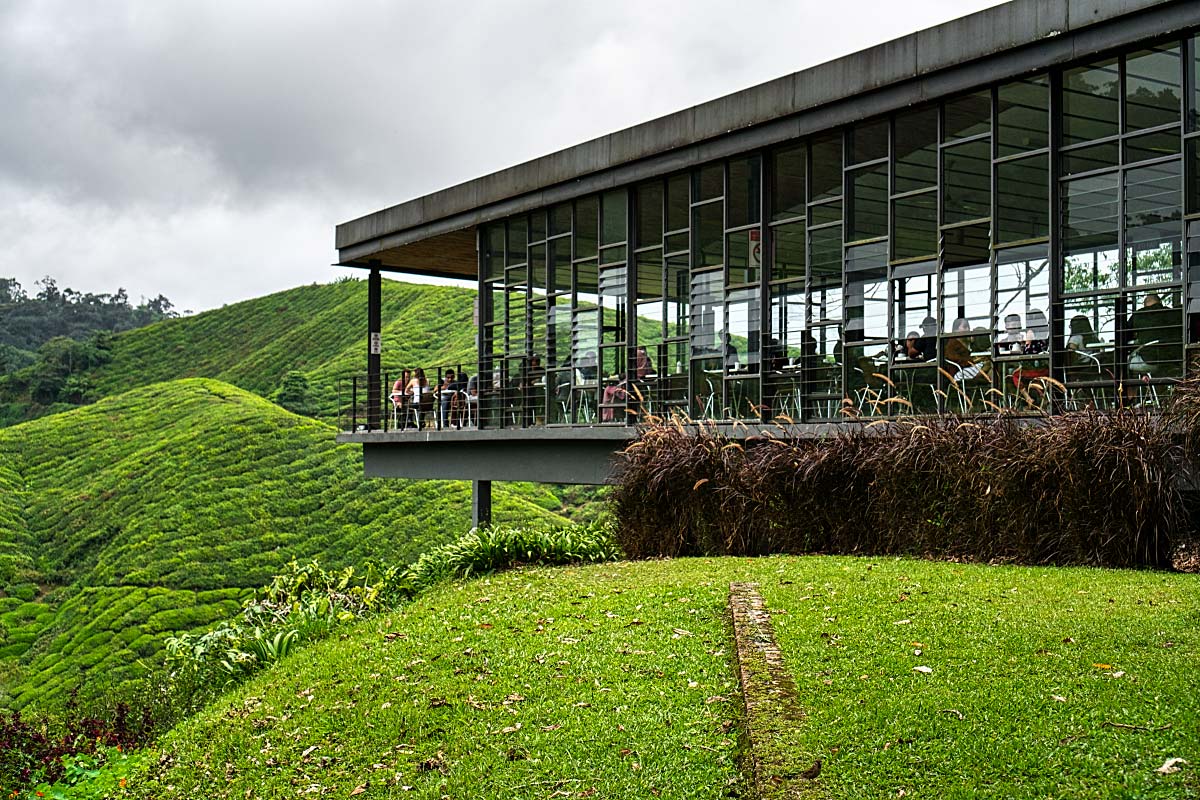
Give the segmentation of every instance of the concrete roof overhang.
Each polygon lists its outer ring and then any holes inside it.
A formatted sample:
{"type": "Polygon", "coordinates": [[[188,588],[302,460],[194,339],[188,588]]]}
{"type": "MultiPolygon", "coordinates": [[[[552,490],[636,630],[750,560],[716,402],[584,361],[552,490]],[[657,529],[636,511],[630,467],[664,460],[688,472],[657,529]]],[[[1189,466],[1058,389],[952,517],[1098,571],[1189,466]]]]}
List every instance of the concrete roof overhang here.
{"type": "Polygon", "coordinates": [[[340,264],[365,267],[375,260],[387,271],[473,279],[477,272],[475,229],[482,223],[794,138],[972,88],[1065,63],[1125,44],[1200,25],[1200,4],[1191,0],[1013,0],[907,36],[529,161],[338,225],[335,240],[340,264]]]}

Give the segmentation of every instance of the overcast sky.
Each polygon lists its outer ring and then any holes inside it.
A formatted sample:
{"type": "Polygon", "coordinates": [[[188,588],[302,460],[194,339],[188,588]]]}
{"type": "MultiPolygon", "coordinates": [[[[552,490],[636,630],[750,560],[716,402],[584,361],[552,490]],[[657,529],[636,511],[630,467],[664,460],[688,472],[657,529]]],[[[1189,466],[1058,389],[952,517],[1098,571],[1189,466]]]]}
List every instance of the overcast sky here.
{"type": "Polygon", "coordinates": [[[353,272],[332,266],[334,225],[342,221],[995,4],[995,0],[911,0],[902,3],[859,0],[643,0],[422,3],[213,0],[0,0],[0,277],[16,277],[30,292],[44,274],[80,291],[110,292],[124,286],[134,300],[163,293],[181,309],[199,310],[353,272]]]}

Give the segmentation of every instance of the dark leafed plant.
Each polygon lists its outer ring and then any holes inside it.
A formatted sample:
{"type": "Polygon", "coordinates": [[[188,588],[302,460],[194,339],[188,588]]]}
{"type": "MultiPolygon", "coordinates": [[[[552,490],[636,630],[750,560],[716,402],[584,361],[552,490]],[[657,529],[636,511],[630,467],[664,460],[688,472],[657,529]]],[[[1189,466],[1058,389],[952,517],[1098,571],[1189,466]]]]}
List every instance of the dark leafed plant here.
{"type": "Polygon", "coordinates": [[[680,420],[653,424],[622,454],[612,494],[620,544],[631,557],[713,554],[747,555],[813,552],[897,554],[1041,564],[1098,564],[1114,566],[1169,566],[1173,543],[1181,536],[1186,522],[1179,473],[1183,458],[1175,421],[1168,416],[1124,409],[1106,414],[1093,411],[1029,419],[1002,415],[970,419],[902,420],[859,425],[823,439],[801,438],[787,427],[740,442],[710,426],[691,426],[680,420]]]}

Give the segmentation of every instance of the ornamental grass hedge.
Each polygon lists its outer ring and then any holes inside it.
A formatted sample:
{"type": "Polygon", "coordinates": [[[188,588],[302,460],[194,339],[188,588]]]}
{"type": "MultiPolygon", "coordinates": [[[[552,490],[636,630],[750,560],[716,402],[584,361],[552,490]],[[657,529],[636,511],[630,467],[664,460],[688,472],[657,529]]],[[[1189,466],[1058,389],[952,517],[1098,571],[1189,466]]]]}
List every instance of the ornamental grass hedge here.
{"type": "Polygon", "coordinates": [[[619,457],[611,498],[618,523],[617,540],[629,557],[792,553],[903,554],[949,559],[1036,564],[1170,567],[1177,546],[1192,535],[1191,503],[1200,448],[1200,383],[1191,379],[1178,385],[1167,410],[1080,411],[1033,418],[1002,413],[982,418],[922,418],[847,425],[844,431],[819,438],[801,438],[792,425],[782,422],[760,435],[736,439],[712,425],[679,419],[655,421],[619,457]]]}

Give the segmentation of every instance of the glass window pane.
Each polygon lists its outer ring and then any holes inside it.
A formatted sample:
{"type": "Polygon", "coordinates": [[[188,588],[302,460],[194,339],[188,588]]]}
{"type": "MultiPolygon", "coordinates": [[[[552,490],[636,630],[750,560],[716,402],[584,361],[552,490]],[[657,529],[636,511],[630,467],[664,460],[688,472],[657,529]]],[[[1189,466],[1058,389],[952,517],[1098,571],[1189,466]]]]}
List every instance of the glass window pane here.
{"type": "Polygon", "coordinates": [[[571,240],[567,237],[552,240],[549,244],[549,271],[548,280],[552,292],[568,292],[571,287],[571,240]]]}
{"type": "Polygon", "coordinates": [[[937,181],[937,121],[938,110],[935,106],[897,114],[895,121],[895,183],[893,191],[899,193],[935,186],[937,181]]]}
{"type": "Polygon", "coordinates": [[[530,242],[535,242],[545,240],[547,229],[546,222],[546,212],[543,208],[529,215],[529,223],[528,238],[530,242]]]}
{"type": "Polygon", "coordinates": [[[927,192],[926,193],[906,196],[893,201],[893,242],[895,259],[907,259],[936,254],[938,225],[937,216],[937,192],[927,192]]]}
{"type": "Polygon", "coordinates": [[[990,227],[986,222],[974,225],[966,226],[944,230],[942,234],[942,265],[945,270],[954,267],[967,266],[988,261],[990,257],[990,227]]]}
{"type": "Polygon", "coordinates": [[[693,203],[723,196],[724,190],[724,165],[718,162],[701,167],[694,173],[693,190],[693,203]]]}
{"type": "Polygon", "coordinates": [[[991,93],[989,89],[950,100],[945,103],[945,125],[943,142],[990,132],[991,124],[991,93]]]}
{"type": "Polygon", "coordinates": [[[638,303],[637,310],[636,330],[637,336],[636,343],[639,348],[645,348],[644,354],[639,357],[641,372],[656,372],[659,356],[659,346],[663,340],[663,317],[664,307],[661,300],[638,303]]]}
{"type": "Polygon", "coordinates": [[[507,225],[508,230],[507,243],[507,262],[509,266],[526,263],[527,257],[526,251],[528,243],[527,233],[528,233],[525,217],[515,217],[509,219],[507,225]]]}
{"type": "Polygon", "coordinates": [[[544,292],[547,286],[546,259],[546,245],[543,243],[529,247],[530,259],[530,265],[531,285],[533,289],[540,290],[544,292]]]}
{"type": "Polygon", "coordinates": [[[853,241],[878,237],[887,235],[888,164],[880,163],[875,166],[850,172],[850,186],[852,194],[849,207],[851,211],[848,221],[848,240],[853,241]]]}
{"type": "Polygon", "coordinates": [[[849,130],[850,146],[850,158],[848,163],[855,164],[885,158],[888,154],[888,122],[885,118],[868,122],[858,123],[849,130]]]}
{"type": "Polygon", "coordinates": [[[625,325],[627,302],[627,272],[624,266],[601,270],[599,277],[600,287],[602,344],[623,343],[626,338],[625,325]]]}
{"type": "Polygon", "coordinates": [[[815,351],[809,342],[811,337],[806,336],[806,302],[803,281],[798,281],[774,286],[771,291],[770,337],[763,351],[764,369],[777,371],[792,366],[801,366],[802,358],[814,355],[815,351]]]}
{"type": "Polygon", "coordinates": [[[1178,282],[1182,279],[1181,179],[1179,162],[1175,161],[1128,170],[1125,174],[1125,286],[1131,286],[1178,282]]]}
{"type": "Polygon", "coordinates": [[[806,175],[807,147],[802,144],[776,151],[773,158],[772,203],[772,220],[779,220],[804,215],[806,198],[806,175]]]}
{"type": "Polygon", "coordinates": [[[727,316],[723,358],[727,372],[732,371],[758,372],[760,360],[760,337],[761,323],[759,295],[757,290],[740,290],[730,292],[726,309],[727,316]]]}
{"type": "Polygon", "coordinates": [[[827,202],[816,205],[810,206],[810,227],[821,225],[834,222],[841,222],[842,218],[842,201],[839,200],[831,202],[827,202]]]}
{"type": "Polygon", "coordinates": [[[1179,154],[1181,142],[1177,128],[1169,130],[1146,134],[1125,139],[1123,143],[1124,149],[1124,163],[1128,164],[1140,161],[1165,157],[1179,154]]]}
{"type": "Polygon", "coordinates": [[[1200,34],[1190,41],[1191,63],[1191,85],[1192,89],[1190,101],[1190,115],[1191,121],[1189,129],[1193,131],[1200,130],[1200,34]]]}
{"type": "Polygon", "coordinates": [[[667,181],[666,231],[674,231],[688,228],[690,203],[689,182],[687,175],[675,175],[667,181]]]}
{"type": "Polygon", "coordinates": [[[669,257],[665,258],[666,300],[666,335],[670,338],[680,338],[688,336],[689,306],[689,265],[687,255],[669,257]]]}
{"type": "Polygon", "coordinates": [[[991,153],[990,141],[985,139],[943,149],[944,174],[943,207],[943,223],[948,224],[991,216],[991,153]]]}
{"type": "Polygon", "coordinates": [[[693,263],[696,269],[713,266],[722,266],[723,260],[724,216],[722,202],[718,201],[693,207],[693,244],[694,248],[693,263]]]}
{"type": "Polygon", "coordinates": [[[982,349],[988,349],[990,345],[991,315],[991,267],[987,262],[945,270],[942,297],[942,329],[944,333],[963,334],[974,331],[986,341],[982,349]]]}
{"type": "Polygon", "coordinates": [[[1180,121],[1182,93],[1181,57],[1178,44],[1150,49],[1129,55],[1126,60],[1126,94],[1125,98],[1126,130],[1135,130],[1173,123],[1180,121]]]}
{"type": "Polygon", "coordinates": [[[637,273],[637,295],[639,299],[661,298],[663,294],[663,261],[661,248],[651,251],[642,252],[636,255],[637,273]]]}
{"type": "Polygon", "coordinates": [[[1200,138],[1193,138],[1187,141],[1186,152],[1186,158],[1188,166],[1187,193],[1187,205],[1188,213],[1200,213],[1200,138]]]}
{"type": "Polygon", "coordinates": [[[548,322],[546,348],[546,366],[551,367],[569,367],[571,356],[571,311],[569,298],[561,297],[555,298],[548,298],[548,322]]]}
{"type": "Polygon", "coordinates": [[[1049,263],[1046,244],[998,250],[996,261],[996,305],[992,316],[995,333],[994,343],[996,356],[1018,356],[1024,354],[1026,339],[1032,339],[1031,327],[1037,327],[1045,321],[1048,304],[1049,282],[1049,263]]]}
{"type": "Polygon", "coordinates": [[[804,222],[800,221],[777,226],[771,229],[772,243],[772,253],[771,280],[777,280],[795,278],[803,278],[805,274],[805,251],[806,239],[804,222]]]}
{"type": "Polygon", "coordinates": [[[761,275],[762,253],[761,231],[758,227],[728,234],[726,253],[728,268],[727,282],[731,285],[754,283],[758,281],[761,275]]]}
{"type": "Polygon", "coordinates": [[[660,181],[639,186],[637,190],[637,237],[636,246],[640,248],[653,245],[660,245],[663,237],[663,185],[660,181]]]}
{"type": "Polygon", "coordinates": [[[810,202],[842,195],[842,137],[840,133],[814,137],[811,143],[812,158],[810,176],[810,202]]]}
{"type": "Polygon", "coordinates": [[[505,227],[503,223],[495,223],[487,227],[485,237],[484,268],[484,279],[502,278],[503,272],[505,245],[505,227]]]}
{"type": "Polygon", "coordinates": [[[571,232],[571,214],[572,212],[570,203],[562,203],[553,207],[550,212],[550,235],[566,234],[571,232]]]}
{"type": "Polygon", "coordinates": [[[814,322],[832,322],[840,324],[842,320],[842,235],[840,226],[833,226],[809,231],[810,247],[809,274],[811,317],[814,322]]]}
{"type": "Polygon", "coordinates": [[[575,264],[575,291],[578,306],[588,302],[595,303],[595,296],[598,291],[598,283],[597,264],[595,258],[575,264]]]}
{"type": "Polygon", "coordinates": [[[887,253],[887,243],[881,242],[846,249],[846,328],[848,341],[879,340],[888,338],[887,253]]]}
{"type": "Polygon", "coordinates": [[[1011,242],[1049,236],[1049,155],[1042,154],[1026,158],[997,164],[996,181],[997,203],[996,238],[997,243],[1011,242]]]}
{"type": "Polygon", "coordinates": [[[718,341],[719,326],[723,325],[723,277],[720,271],[693,274],[691,281],[690,304],[691,302],[690,331],[691,354],[693,358],[719,356],[718,341]]]}
{"type": "Polygon", "coordinates": [[[587,197],[576,202],[575,219],[575,258],[591,258],[596,256],[598,241],[598,197],[587,197]]]}
{"type": "Polygon", "coordinates": [[[1117,59],[1111,58],[1095,64],[1066,70],[1063,74],[1063,144],[1083,142],[1118,134],[1119,107],[1119,76],[1117,59]]]}
{"type": "Polygon", "coordinates": [[[1108,142],[1072,150],[1062,153],[1063,175],[1067,176],[1117,166],[1119,162],[1119,147],[1116,141],[1108,142]]]}
{"type": "Polygon", "coordinates": [[[602,204],[601,245],[614,244],[624,242],[626,238],[627,214],[627,194],[623,188],[605,193],[602,197],[602,204]]]}
{"type": "Polygon", "coordinates": [[[1063,250],[1065,258],[1063,281],[1063,292],[1082,292],[1100,288],[1115,288],[1118,283],[1117,266],[1118,224],[1118,175],[1106,174],[1069,181],[1063,187],[1063,250]]]}
{"type": "Polygon", "coordinates": [[[1131,380],[1178,377],[1182,374],[1183,351],[1183,319],[1178,290],[1129,294],[1128,308],[1133,309],[1125,326],[1125,332],[1131,349],[1127,359],[1128,375],[1131,380]]]}
{"type": "Polygon", "coordinates": [[[602,248],[599,255],[599,260],[601,265],[615,264],[624,262],[626,258],[626,248],[623,244],[609,247],[602,248]]]}
{"type": "Polygon", "coordinates": [[[936,344],[938,304],[938,279],[935,260],[907,266],[894,272],[893,289],[893,328],[892,335],[898,359],[912,361],[930,361],[936,357],[936,344]]]}
{"type": "Polygon", "coordinates": [[[997,144],[999,157],[1047,147],[1049,138],[1049,78],[1043,75],[1002,85],[998,89],[997,144]]]}
{"type": "Polygon", "coordinates": [[[726,201],[728,209],[728,227],[732,228],[759,222],[761,218],[761,159],[758,155],[747,158],[734,159],[729,162],[729,183],[726,201]]]}

